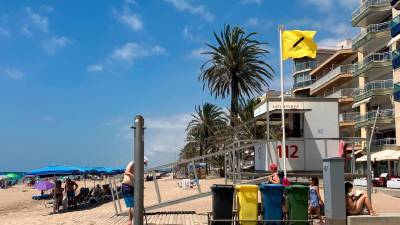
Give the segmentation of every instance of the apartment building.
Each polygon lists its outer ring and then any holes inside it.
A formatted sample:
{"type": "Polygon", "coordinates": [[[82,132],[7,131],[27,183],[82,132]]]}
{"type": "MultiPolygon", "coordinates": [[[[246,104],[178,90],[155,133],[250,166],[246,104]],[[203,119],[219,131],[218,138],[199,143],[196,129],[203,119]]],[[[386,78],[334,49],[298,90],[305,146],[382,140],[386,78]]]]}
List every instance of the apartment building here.
{"type": "MultiPolygon", "coordinates": [[[[360,137],[368,140],[371,135],[372,127],[376,117],[376,127],[371,148],[374,165],[374,173],[378,175],[383,172],[387,172],[393,175],[400,175],[399,167],[400,147],[400,134],[400,0],[361,0],[360,5],[352,14],[351,26],[360,28],[359,34],[354,38],[340,43],[336,49],[314,60],[309,59],[295,60],[293,96],[332,97],[339,98],[339,117],[340,137],[360,137]],[[296,77],[305,71],[308,81],[307,85],[300,85],[296,77]],[[307,70],[297,70],[303,65],[309,65],[307,70]]],[[[365,152],[368,143],[365,141],[355,148],[361,153],[365,152]]],[[[361,167],[366,168],[364,156],[359,161],[361,167]]]]}

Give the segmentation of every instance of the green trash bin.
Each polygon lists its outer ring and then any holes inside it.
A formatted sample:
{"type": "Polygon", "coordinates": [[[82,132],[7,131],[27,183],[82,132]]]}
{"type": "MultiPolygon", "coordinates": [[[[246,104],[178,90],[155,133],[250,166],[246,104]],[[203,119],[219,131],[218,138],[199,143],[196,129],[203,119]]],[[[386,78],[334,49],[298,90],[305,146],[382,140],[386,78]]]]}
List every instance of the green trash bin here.
{"type": "Polygon", "coordinates": [[[289,224],[294,225],[304,225],[308,224],[307,219],[308,221],[308,202],[309,188],[308,186],[298,185],[290,185],[292,186],[285,187],[286,197],[286,202],[288,213],[288,220],[302,220],[305,222],[289,222],[289,224]]]}

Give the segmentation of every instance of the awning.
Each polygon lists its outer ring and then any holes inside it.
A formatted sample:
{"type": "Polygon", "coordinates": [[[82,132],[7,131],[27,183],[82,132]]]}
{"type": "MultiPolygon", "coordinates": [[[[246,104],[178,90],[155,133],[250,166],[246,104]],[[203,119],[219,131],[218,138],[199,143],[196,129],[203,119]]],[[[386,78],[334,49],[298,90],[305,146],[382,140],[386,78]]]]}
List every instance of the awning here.
{"type": "Polygon", "coordinates": [[[396,35],[395,37],[391,39],[387,45],[389,47],[394,43],[400,40],[400,35],[396,35]]]}
{"type": "MultiPolygon", "coordinates": [[[[400,151],[394,150],[384,150],[382,151],[376,152],[372,154],[371,155],[371,161],[380,161],[395,160],[399,160],[400,158],[400,151]]],[[[360,162],[367,161],[367,155],[365,155],[361,157],[356,159],[357,162],[360,162]]]]}
{"type": "Polygon", "coordinates": [[[370,98],[367,98],[361,101],[357,102],[352,105],[352,108],[356,108],[365,103],[368,103],[371,99],[373,97],[368,97],[370,98]]]}

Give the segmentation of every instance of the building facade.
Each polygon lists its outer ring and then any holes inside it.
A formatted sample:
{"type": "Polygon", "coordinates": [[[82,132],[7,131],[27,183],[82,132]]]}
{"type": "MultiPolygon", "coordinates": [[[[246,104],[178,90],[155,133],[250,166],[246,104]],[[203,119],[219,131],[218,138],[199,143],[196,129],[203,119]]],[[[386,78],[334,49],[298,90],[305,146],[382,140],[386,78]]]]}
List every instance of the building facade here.
{"type": "MultiPolygon", "coordinates": [[[[386,153],[393,151],[391,155],[397,155],[400,146],[400,131],[400,10],[400,0],[361,0],[359,6],[352,14],[351,25],[360,28],[360,32],[354,39],[341,42],[333,52],[329,51],[328,58],[326,55],[318,56],[316,60],[307,59],[295,60],[294,78],[300,73],[297,69],[304,62],[315,62],[307,72],[310,81],[307,86],[299,88],[298,81],[294,80],[293,95],[298,96],[304,96],[338,98],[339,106],[339,119],[340,137],[359,137],[363,140],[368,140],[371,136],[372,128],[376,118],[376,125],[371,147],[372,153],[380,159],[374,162],[374,171],[375,175],[385,172],[391,175],[399,175],[399,158],[379,157],[379,152],[386,153]]],[[[361,154],[365,153],[367,146],[367,141],[362,141],[354,148],[361,154]]],[[[366,168],[365,164],[359,166],[366,168]]]]}

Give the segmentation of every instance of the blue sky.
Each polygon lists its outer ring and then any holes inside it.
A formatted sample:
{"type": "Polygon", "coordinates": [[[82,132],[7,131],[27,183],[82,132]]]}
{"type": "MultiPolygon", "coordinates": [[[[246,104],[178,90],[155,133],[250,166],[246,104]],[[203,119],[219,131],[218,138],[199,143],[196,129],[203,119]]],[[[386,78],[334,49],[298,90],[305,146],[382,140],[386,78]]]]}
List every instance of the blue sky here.
{"type": "MultiPolygon", "coordinates": [[[[259,32],[258,39],[270,43],[267,47],[272,53],[264,59],[278,72],[279,68],[278,24],[284,24],[287,29],[314,29],[318,31],[316,39],[321,46],[333,46],[337,41],[355,36],[358,31],[350,26],[351,13],[357,6],[359,0],[236,0],[224,1],[220,0],[200,1],[191,0],[101,1],[42,1],[0,1],[0,100],[0,171],[15,170],[28,170],[52,164],[83,165],[93,166],[97,165],[110,166],[123,165],[133,157],[133,143],[131,125],[136,114],[143,114],[146,123],[145,152],[152,165],[169,162],[175,159],[178,151],[184,144],[184,130],[195,105],[208,101],[225,107],[229,101],[212,98],[197,79],[204,57],[199,53],[205,50],[204,42],[213,43],[212,32],[221,30],[225,24],[244,26],[246,31],[259,32]]],[[[291,84],[290,63],[285,63],[287,87],[291,84]]],[[[277,73],[275,80],[269,82],[272,88],[279,88],[279,77],[277,73]]]]}

